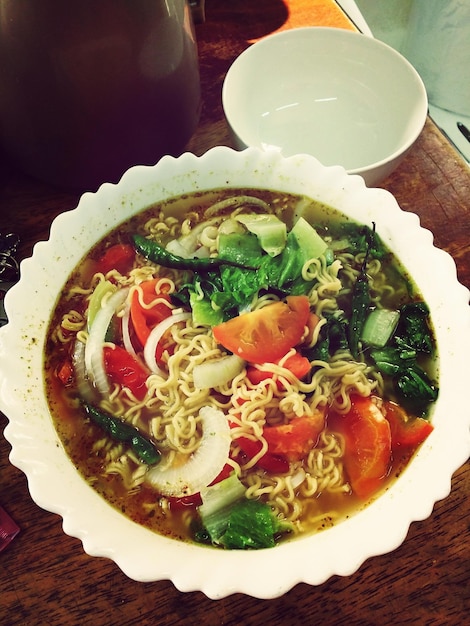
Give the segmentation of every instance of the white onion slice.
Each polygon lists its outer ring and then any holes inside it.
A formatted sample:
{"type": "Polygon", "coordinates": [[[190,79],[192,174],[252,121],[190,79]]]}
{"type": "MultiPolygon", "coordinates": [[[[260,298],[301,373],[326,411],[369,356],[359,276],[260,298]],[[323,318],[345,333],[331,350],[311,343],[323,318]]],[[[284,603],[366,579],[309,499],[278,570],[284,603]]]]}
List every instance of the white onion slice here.
{"type": "Polygon", "coordinates": [[[88,339],[85,348],[85,367],[88,374],[100,393],[105,394],[109,393],[110,385],[105,370],[103,352],[103,345],[105,341],[105,336],[112,318],[119,306],[123,303],[127,296],[129,289],[122,289],[111,295],[101,310],[97,313],[90,329],[88,339]]]}
{"type": "Polygon", "coordinates": [[[124,347],[128,353],[132,354],[136,358],[137,354],[131,340],[130,333],[130,307],[127,302],[124,312],[121,325],[123,342],[124,347]]]}
{"type": "Polygon", "coordinates": [[[201,418],[202,432],[202,438],[198,449],[183,465],[162,469],[160,465],[153,466],[147,473],[146,479],[160,494],[172,497],[182,497],[192,495],[199,492],[213,482],[222,470],[229,456],[230,446],[231,441],[229,424],[226,415],[220,410],[209,406],[205,406],[200,409],[199,414],[201,418]]]}
{"type": "Polygon", "coordinates": [[[291,480],[291,484],[293,489],[295,489],[301,485],[304,481],[306,477],[306,473],[304,469],[303,468],[299,468],[292,477],[291,480]]]}
{"type": "Polygon", "coordinates": [[[182,312],[178,313],[174,313],[158,324],[151,332],[144,347],[144,359],[151,372],[166,376],[165,372],[160,369],[156,361],[156,350],[159,342],[165,332],[174,324],[189,319],[191,314],[187,312],[182,312]]]}
{"type": "Polygon", "coordinates": [[[193,376],[194,384],[197,389],[207,389],[221,386],[234,379],[243,369],[245,365],[245,361],[236,355],[232,354],[219,359],[206,362],[194,366],[193,371],[193,376]]]}
{"type": "Polygon", "coordinates": [[[79,395],[83,399],[90,403],[93,401],[93,391],[89,381],[86,375],[84,356],[85,350],[85,344],[76,339],[72,356],[72,361],[74,368],[75,378],[79,395]]]}

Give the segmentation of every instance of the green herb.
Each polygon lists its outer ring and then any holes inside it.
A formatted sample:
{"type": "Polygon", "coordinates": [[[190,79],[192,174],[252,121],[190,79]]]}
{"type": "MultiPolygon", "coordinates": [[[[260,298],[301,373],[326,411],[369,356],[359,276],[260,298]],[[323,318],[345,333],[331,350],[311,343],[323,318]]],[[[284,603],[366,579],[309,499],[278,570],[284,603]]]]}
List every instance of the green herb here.
{"type": "Polygon", "coordinates": [[[371,303],[369,281],[367,274],[367,265],[373,242],[373,236],[375,232],[375,223],[374,229],[369,231],[370,239],[368,240],[364,258],[360,272],[356,280],[353,290],[351,306],[352,310],[349,326],[349,344],[351,353],[356,360],[359,356],[359,350],[360,340],[367,315],[367,311],[371,303]]]}
{"type": "Polygon", "coordinates": [[[392,377],[396,393],[404,407],[418,415],[424,415],[430,402],[434,402],[438,395],[438,388],[419,364],[420,355],[431,356],[434,350],[432,335],[429,325],[429,310],[425,302],[414,302],[403,306],[400,310],[400,320],[395,334],[387,345],[380,349],[372,350],[370,354],[379,371],[392,377]]]}
{"type": "Polygon", "coordinates": [[[380,260],[389,254],[378,234],[375,232],[375,224],[372,229],[366,225],[362,225],[352,222],[342,222],[337,230],[335,234],[339,239],[343,238],[346,246],[342,249],[354,255],[361,253],[368,248],[372,257],[380,260]]]}

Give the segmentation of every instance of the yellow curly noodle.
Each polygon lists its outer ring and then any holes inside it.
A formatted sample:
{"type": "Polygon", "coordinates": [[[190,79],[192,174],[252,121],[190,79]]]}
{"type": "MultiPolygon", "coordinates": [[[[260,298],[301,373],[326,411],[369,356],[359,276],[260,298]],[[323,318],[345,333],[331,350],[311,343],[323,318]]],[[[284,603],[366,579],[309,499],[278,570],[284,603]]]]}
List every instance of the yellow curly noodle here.
{"type": "MultiPolygon", "coordinates": [[[[319,415],[322,420],[327,406],[344,413],[348,411],[352,392],[367,396],[381,389],[381,378],[364,364],[355,362],[349,353],[338,354],[331,362],[314,361],[315,372],[309,382],[298,381],[283,365],[294,349],[277,364],[257,365],[258,369],[271,371],[274,376],[257,385],[251,383],[244,370],[230,383],[213,390],[195,388],[193,380],[194,366],[205,362],[219,359],[227,353],[216,344],[210,329],[196,326],[190,319],[171,326],[168,339],[174,349],[163,352],[169,376],[164,377],[157,373],[148,376],[146,397],[140,402],[127,390],[114,385],[108,398],[101,400],[101,408],[133,425],[152,439],[163,454],[162,464],[184,463],[198,447],[201,439],[199,409],[208,404],[227,413],[232,426],[232,457],[229,462],[247,489],[246,497],[266,500],[278,516],[292,522],[296,531],[315,526],[321,528],[333,523],[339,515],[332,505],[326,512],[318,509],[318,495],[349,493],[350,489],[343,472],[342,457],[345,443],[339,434],[323,430],[316,445],[302,462],[291,462],[288,474],[269,475],[255,465],[268,449],[263,433],[264,426],[286,424],[296,417],[319,415]],[[243,465],[235,461],[240,451],[236,441],[240,436],[262,443],[258,454],[243,465]],[[282,381],[282,390],[276,383],[282,381]]],[[[198,242],[212,254],[216,254],[218,233],[221,223],[236,212],[251,210],[275,213],[282,217],[282,198],[272,207],[260,199],[242,195],[217,202],[202,213],[195,211],[188,214],[183,222],[160,212],[145,222],[142,233],[164,244],[173,238],[198,236],[198,242]]],[[[316,282],[308,295],[312,310],[321,318],[308,342],[311,348],[317,343],[321,328],[326,322],[324,315],[338,311],[338,297],[351,289],[357,275],[358,259],[343,253],[330,266],[323,257],[305,262],[302,272],[304,280],[316,282]]],[[[170,293],[175,293],[186,274],[159,267],[139,257],[130,273],[124,276],[113,270],[105,276],[101,273],[94,274],[87,285],[74,285],[69,296],[83,295],[88,301],[99,282],[111,278],[120,287],[128,287],[130,292],[118,315],[124,316],[135,291],[143,305],[150,307],[166,300],[158,298],[157,293],[162,288],[170,293]],[[140,283],[158,276],[155,301],[148,305],[143,304],[140,283]]],[[[136,493],[144,481],[147,469],[128,448],[105,437],[100,437],[94,441],[91,453],[103,455],[103,474],[119,475],[126,492],[136,493]]],[[[63,317],[55,336],[55,341],[63,343],[75,339],[87,343],[86,317],[71,309],[63,317]]],[[[373,261],[367,265],[373,293],[379,299],[389,288],[379,262],[373,261]]],[[[158,509],[170,517],[171,510],[168,500],[155,494],[154,501],[143,501],[143,510],[158,509]]],[[[252,309],[260,309],[278,298],[271,294],[254,299],[252,309]]],[[[183,513],[184,524],[190,526],[190,511],[183,513]]]]}

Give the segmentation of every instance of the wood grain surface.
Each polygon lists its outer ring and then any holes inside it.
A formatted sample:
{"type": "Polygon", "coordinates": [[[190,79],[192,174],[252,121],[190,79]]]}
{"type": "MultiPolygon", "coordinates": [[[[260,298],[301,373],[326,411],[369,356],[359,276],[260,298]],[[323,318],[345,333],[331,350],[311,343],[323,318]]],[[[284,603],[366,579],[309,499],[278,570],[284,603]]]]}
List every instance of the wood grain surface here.
{"type": "MultiPolygon", "coordinates": [[[[10,445],[0,436],[0,502],[22,529],[17,537],[0,555],[0,624],[9,626],[54,625],[105,626],[109,625],[208,626],[268,625],[272,626],[309,624],[362,626],[411,625],[459,625],[467,622],[470,611],[470,561],[469,520],[470,466],[468,462],[454,474],[451,495],[437,504],[428,520],[413,523],[403,544],[394,552],[368,560],[350,577],[334,577],[316,588],[301,583],[279,599],[260,600],[236,594],[214,602],[199,592],[182,594],[169,582],[139,583],[129,580],[110,560],[85,555],[80,541],[64,534],[60,518],[39,508],[31,499],[24,474],[9,463],[10,445]]],[[[455,258],[459,280],[470,288],[470,170],[429,119],[415,147],[397,171],[382,186],[393,193],[404,210],[417,212],[423,225],[434,233],[436,245],[448,251],[455,258]]],[[[224,76],[233,59],[255,39],[281,27],[288,16],[305,7],[306,1],[255,0],[206,0],[206,22],[197,26],[204,105],[199,127],[187,148],[199,155],[214,145],[231,145],[221,106],[221,87],[224,76]]],[[[21,237],[20,258],[29,256],[36,241],[47,239],[53,217],[76,206],[79,196],[47,186],[22,174],[4,155],[0,164],[0,233],[12,230],[21,237]]],[[[2,432],[8,420],[0,413],[0,428],[2,432]]]]}

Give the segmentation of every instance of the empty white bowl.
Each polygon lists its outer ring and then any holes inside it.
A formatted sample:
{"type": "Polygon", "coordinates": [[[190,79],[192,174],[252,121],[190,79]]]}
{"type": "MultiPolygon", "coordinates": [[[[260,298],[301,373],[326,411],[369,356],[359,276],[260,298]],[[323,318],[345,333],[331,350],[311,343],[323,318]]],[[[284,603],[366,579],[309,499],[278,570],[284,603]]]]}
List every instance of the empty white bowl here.
{"type": "Polygon", "coordinates": [[[428,105],[425,87],[418,73],[406,59],[391,47],[366,35],[338,28],[308,27],[280,32],[262,39],[243,52],[230,67],[224,82],[222,96],[224,111],[237,148],[242,149],[248,146],[277,147],[285,157],[300,153],[312,154],[325,165],[342,165],[349,173],[360,174],[368,186],[375,186],[394,170],[417,139],[425,123],[428,105]]]}

